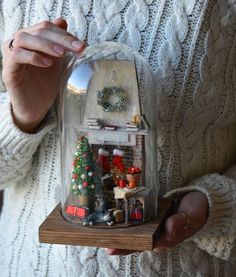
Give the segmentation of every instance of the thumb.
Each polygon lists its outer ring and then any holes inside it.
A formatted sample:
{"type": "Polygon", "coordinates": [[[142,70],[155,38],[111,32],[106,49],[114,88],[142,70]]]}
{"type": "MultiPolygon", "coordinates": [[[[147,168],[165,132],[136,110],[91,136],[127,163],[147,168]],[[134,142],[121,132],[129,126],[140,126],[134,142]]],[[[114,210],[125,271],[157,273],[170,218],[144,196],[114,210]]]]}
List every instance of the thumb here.
{"type": "Polygon", "coordinates": [[[65,30],[67,30],[67,25],[68,27],[66,20],[65,20],[62,18],[59,18],[52,20],[52,23],[65,30]]]}
{"type": "Polygon", "coordinates": [[[169,241],[175,241],[179,235],[183,232],[186,225],[186,219],[180,214],[175,214],[171,216],[166,220],[165,229],[165,239],[169,241]]]}
{"type": "Polygon", "coordinates": [[[156,250],[165,247],[163,248],[168,248],[176,246],[179,243],[183,241],[186,237],[185,229],[186,225],[186,222],[184,216],[180,214],[174,214],[167,218],[167,219],[165,223],[165,228],[163,233],[155,245],[156,250]]]}

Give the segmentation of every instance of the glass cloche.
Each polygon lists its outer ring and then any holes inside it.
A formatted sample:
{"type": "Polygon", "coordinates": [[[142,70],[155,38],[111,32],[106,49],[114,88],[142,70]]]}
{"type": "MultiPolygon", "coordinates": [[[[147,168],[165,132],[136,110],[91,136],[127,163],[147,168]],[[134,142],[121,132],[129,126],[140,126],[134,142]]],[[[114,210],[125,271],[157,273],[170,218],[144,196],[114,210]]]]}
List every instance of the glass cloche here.
{"type": "Polygon", "coordinates": [[[155,79],[151,68],[143,57],[130,47],[112,42],[106,42],[86,48],[82,54],[72,56],[64,75],[61,92],[60,115],[61,186],[61,204],[63,217],[70,222],[84,226],[104,228],[111,228],[126,227],[142,223],[156,217],[157,207],[157,178],[156,174],[155,115],[156,106],[155,79]]]}

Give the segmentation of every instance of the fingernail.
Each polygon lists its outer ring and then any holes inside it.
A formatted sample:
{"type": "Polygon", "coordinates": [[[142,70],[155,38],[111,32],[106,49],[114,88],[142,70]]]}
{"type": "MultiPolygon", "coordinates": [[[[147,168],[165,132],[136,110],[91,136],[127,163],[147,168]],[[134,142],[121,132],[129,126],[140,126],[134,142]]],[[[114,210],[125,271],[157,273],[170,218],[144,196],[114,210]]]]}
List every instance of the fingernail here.
{"type": "Polygon", "coordinates": [[[42,58],[42,60],[43,64],[48,66],[52,64],[52,60],[51,60],[47,58],[42,58]]]}
{"type": "Polygon", "coordinates": [[[82,42],[81,44],[81,42],[77,40],[72,42],[72,46],[75,48],[81,48],[83,44],[82,42]]]}
{"type": "Polygon", "coordinates": [[[53,48],[56,53],[60,54],[64,54],[65,50],[65,48],[59,45],[54,45],[53,48]]]}

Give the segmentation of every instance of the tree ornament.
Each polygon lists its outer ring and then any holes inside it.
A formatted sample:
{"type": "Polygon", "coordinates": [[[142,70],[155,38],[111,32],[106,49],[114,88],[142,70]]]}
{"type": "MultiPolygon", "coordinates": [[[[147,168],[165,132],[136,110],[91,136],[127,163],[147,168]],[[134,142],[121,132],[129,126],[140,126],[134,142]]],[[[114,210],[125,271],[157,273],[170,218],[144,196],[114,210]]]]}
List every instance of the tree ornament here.
{"type": "Polygon", "coordinates": [[[93,176],[93,172],[90,171],[88,174],[91,178],[93,176]]]}
{"type": "Polygon", "coordinates": [[[90,170],[90,166],[87,166],[85,167],[86,171],[90,170]]]}
{"type": "Polygon", "coordinates": [[[73,174],[72,178],[75,179],[79,178],[78,177],[78,175],[77,174],[73,174]]]}
{"type": "Polygon", "coordinates": [[[82,179],[86,179],[86,174],[82,174],[81,177],[82,179]]]}
{"type": "Polygon", "coordinates": [[[124,91],[120,88],[113,86],[105,86],[100,92],[98,89],[97,94],[97,101],[98,105],[102,106],[102,107],[105,112],[112,112],[121,111],[126,105],[126,99],[124,91]],[[111,104],[109,101],[110,96],[111,96],[113,95],[118,98],[118,100],[115,104],[111,104]]]}
{"type": "Polygon", "coordinates": [[[91,186],[91,189],[95,189],[95,185],[93,183],[91,186]]]}
{"type": "Polygon", "coordinates": [[[88,187],[88,182],[83,182],[83,187],[88,187]]]}
{"type": "Polygon", "coordinates": [[[82,187],[84,186],[80,185],[78,186],[79,190],[82,190],[84,188],[82,187]]]}
{"type": "Polygon", "coordinates": [[[78,188],[78,186],[77,185],[73,185],[72,189],[73,187],[73,190],[77,190],[78,188]]]}
{"type": "MultiPolygon", "coordinates": [[[[85,137],[84,135],[81,135],[79,140],[82,141],[86,138],[85,137]]],[[[78,146],[80,146],[79,144],[78,146]]]]}
{"type": "Polygon", "coordinates": [[[98,152],[99,156],[96,163],[101,167],[102,171],[102,176],[103,176],[109,172],[110,172],[110,166],[108,160],[109,152],[106,150],[102,148],[100,148],[98,152]]]}

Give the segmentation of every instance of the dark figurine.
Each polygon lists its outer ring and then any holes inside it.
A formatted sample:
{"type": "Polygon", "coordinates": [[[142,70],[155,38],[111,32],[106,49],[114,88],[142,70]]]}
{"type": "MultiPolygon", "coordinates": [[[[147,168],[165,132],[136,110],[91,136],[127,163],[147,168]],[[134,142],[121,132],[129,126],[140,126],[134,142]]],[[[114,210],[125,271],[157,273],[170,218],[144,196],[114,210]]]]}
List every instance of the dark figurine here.
{"type": "Polygon", "coordinates": [[[108,207],[106,199],[104,197],[100,197],[97,201],[97,206],[96,211],[91,214],[84,219],[83,221],[83,225],[93,225],[93,223],[108,223],[106,224],[111,225],[114,223],[112,214],[108,211],[108,207]]]}

